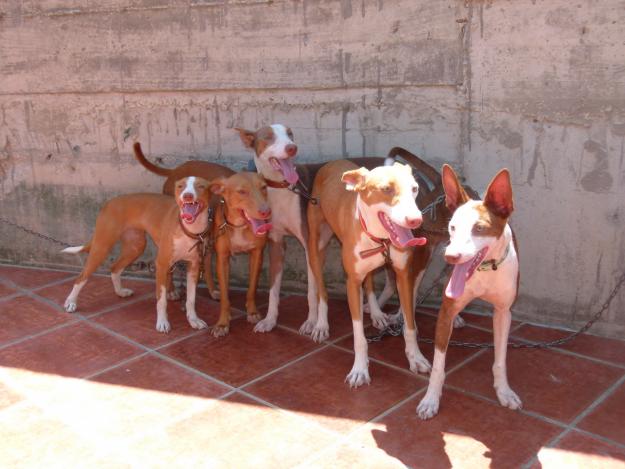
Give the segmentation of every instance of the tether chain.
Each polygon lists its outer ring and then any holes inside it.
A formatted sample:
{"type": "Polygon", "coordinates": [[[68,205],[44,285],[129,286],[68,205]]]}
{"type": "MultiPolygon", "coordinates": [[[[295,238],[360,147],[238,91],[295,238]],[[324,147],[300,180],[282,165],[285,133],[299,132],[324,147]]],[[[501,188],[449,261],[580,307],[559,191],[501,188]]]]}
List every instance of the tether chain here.
{"type": "MultiPolygon", "coordinates": [[[[625,283],[625,272],[623,272],[600,309],[596,312],[588,322],[578,330],[566,336],[552,341],[533,343],[528,343],[508,342],[509,347],[518,349],[523,348],[528,348],[532,349],[556,347],[566,344],[581,334],[589,330],[592,326],[603,314],[609,307],[611,303],[625,283]]],[[[388,326],[375,336],[367,337],[367,342],[377,342],[386,336],[399,336],[403,331],[403,318],[401,314],[395,324],[388,326]]],[[[449,343],[450,346],[469,348],[494,348],[494,343],[479,343],[455,341],[451,340],[449,343]]],[[[417,305],[422,304],[432,292],[446,272],[449,266],[446,266],[441,273],[428,289],[417,301],[417,305]]],[[[419,342],[434,344],[433,339],[423,338],[418,338],[419,342]]]]}

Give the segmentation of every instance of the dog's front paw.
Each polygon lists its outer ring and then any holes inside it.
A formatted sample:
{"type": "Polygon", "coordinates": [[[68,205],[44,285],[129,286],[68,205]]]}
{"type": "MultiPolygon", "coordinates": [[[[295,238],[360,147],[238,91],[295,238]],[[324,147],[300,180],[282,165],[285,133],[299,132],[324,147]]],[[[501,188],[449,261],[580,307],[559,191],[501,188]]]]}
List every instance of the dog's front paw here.
{"type": "Polygon", "coordinates": [[[380,330],[385,329],[390,323],[391,325],[391,316],[388,315],[384,313],[378,313],[380,314],[371,315],[371,317],[372,323],[374,327],[380,330]]]}
{"type": "Polygon", "coordinates": [[[168,291],[166,296],[167,300],[172,301],[179,301],[181,298],[181,294],[179,290],[178,289],[175,289],[168,291]]]}
{"type": "Polygon", "coordinates": [[[430,396],[426,394],[426,395],[421,401],[418,405],[416,411],[420,419],[426,420],[433,417],[437,414],[439,409],[440,397],[436,397],[430,396]]]}
{"type": "Polygon", "coordinates": [[[166,320],[157,320],[156,329],[159,332],[166,333],[170,332],[171,328],[169,321],[165,319],[166,320]]]}
{"type": "Polygon", "coordinates": [[[187,317],[188,321],[190,325],[193,329],[205,329],[208,327],[207,323],[203,320],[196,316],[197,317],[187,317]]]}
{"type": "Polygon", "coordinates": [[[266,318],[262,320],[261,320],[256,324],[254,328],[254,332],[259,332],[263,333],[265,332],[269,332],[275,327],[276,323],[275,321],[267,318],[266,318]]]}
{"type": "Polygon", "coordinates": [[[407,358],[409,362],[410,370],[415,374],[419,373],[426,374],[431,371],[431,365],[429,361],[420,353],[407,353],[407,358]]]}
{"type": "Polygon", "coordinates": [[[304,335],[308,335],[312,334],[316,324],[315,322],[308,320],[307,320],[300,326],[299,330],[299,334],[304,335]]]}
{"type": "Polygon", "coordinates": [[[224,326],[220,325],[216,325],[211,328],[211,334],[215,337],[222,337],[226,336],[229,332],[229,326],[227,325],[224,326]]]}
{"type": "Polygon", "coordinates": [[[496,389],[496,393],[499,401],[502,406],[515,410],[522,408],[522,402],[518,395],[509,387],[502,388],[496,389]]]}
{"type": "Polygon", "coordinates": [[[327,325],[316,325],[313,329],[310,335],[313,341],[318,342],[318,343],[323,341],[329,338],[329,325],[325,324],[327,325]]]}
{"type": "Polygon", "coordinates": [[[258,324],[261,319],[261,315],[257,312],[247,313],[247,322],[253,324],[258,324]]]}
{"type": "Polygon", "coordinates": [[[66,312],[70,313],[74,313],[77,309],[77,303],[73,301],[69,300],[66,300],[64,304],[64,308],[66,312]]]}
{"type": "Polygon", "coordinates": [[[466,324],[465,320],[459,315],[456,315],[453,321],[453,328],[461,328],[465,326],[466,324]]]}
{"type": "Polygon", "coordinates": [[[133,290],[126,288],[121,288],[120,290],[116,292],[117,295],[122,298],[128,297],[133,295],[133,290]]]}
{"type": "Polygon", "coordinates": [[[345,381],[349,384],[350,388],[355,388],[360,386],[364,384],[370,384],[371,380],[367,368],[362,368],[353,367],[349,374],[346,377],[345,381]]]}

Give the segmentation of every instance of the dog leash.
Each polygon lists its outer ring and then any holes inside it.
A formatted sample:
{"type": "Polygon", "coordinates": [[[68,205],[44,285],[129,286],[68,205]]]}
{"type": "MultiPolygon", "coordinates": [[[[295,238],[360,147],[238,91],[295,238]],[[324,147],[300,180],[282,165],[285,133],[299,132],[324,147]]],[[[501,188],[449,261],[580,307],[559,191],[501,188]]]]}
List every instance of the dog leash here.
{"type": "Polygon", "coordinates": [[[294,184],[289,184],[288,182],[284,181],[279,182],[267,179],[264,179],[269,187],[280,189],[287,189],[311,202],[314,206],[318,204],[318,198],[313,197],[304,183],[300,179],[294,184]]]}

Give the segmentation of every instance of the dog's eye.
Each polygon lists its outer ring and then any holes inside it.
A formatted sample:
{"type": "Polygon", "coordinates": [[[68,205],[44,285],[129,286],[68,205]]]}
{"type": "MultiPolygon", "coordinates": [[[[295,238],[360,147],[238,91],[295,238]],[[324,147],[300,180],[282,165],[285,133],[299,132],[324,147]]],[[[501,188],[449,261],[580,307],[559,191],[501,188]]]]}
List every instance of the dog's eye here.
{"type": "Polygon", "coordinates": [[[452,232],[456,231],[455,230],[455,226],[454,225],[450,225],[449,227],[449,231],[452,232]]]}
{"type": "Polygon", "coordinates": [[[287,136],[291,139],[293,139],[293,133],[289,128],[287,131],[287,136]]]}
{"type": "Polygon", "coordinates": [[[237,193],[241,195],[246,195],[248,194],[247,190],[242,189],[238,189],[240,190],[237,190],[237,193]]]}
{"type": "Polygon", "coordinates": [[[487,228],[483,225],[475,225],[474,228],[475,232],[482,232],[487,228]]]}
{"type": "Polygon", "coordinates": [[[386,194],[394,194],[394,188],[391,186],[384,186],[380,189],[386,194]]]}

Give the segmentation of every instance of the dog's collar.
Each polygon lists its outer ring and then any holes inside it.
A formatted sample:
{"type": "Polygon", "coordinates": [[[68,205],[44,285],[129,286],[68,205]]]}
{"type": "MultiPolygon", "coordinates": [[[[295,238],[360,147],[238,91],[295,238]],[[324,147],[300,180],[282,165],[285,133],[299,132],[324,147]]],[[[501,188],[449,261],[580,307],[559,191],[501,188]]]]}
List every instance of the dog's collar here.
{"type": "Polygon", "coordinates": [[[289,188],[290,184],[286,181],[277,182],[269,179],[265,179],[267,186],[274,188],[280,189],[283,188],[289,188]]]}
{"type": "Polygon", "coordinates": [[[382,239],[375,236],[370,233],[367,229],[366,224],[363,218],[359,209],[357,208],[358,217],[362,229],[367,236],[374,242],[380,244],[377,247],[360,251],[359,255],[363,260],[370,257],[382,253],[385,260],[385,263],[390,264],[392,263],[390,255],[390,247],[391,243],[390,239],[382,239]]]}
{"type": "Polygon", "coordinates": [[[194,233],[190,231],[185,227],[183,222],[181,218],[179,217],[178,216],[179,225],[186,236],[192,239],[194,239],[199,241],[203,241],[206,237],[210,229],[210,223],[208,223],[208,225],[206,229],[200,233],[194,233]]]}
{"type": "Polygon", "coordinates": [[[504,262],[508,255],[510,250],[510,242],[509,242],[502,257],[498,260],[492,259],[484,261],[478,266],[476,270],[481,271],[486,271],[491,270],[496,271],[500,265],[504,262]]]}
{"type": "Polygon", "coordinates": [[[231,223],[227,220],[225,209],[225,199],[221,198],[220,202],[223,220],[224,220],[222,224],[219,228],[220,232],[226,228],[227,227],[236,229],[245,227],[249,224],[245,221],[239,225],[235,225],[231,223]]]}

